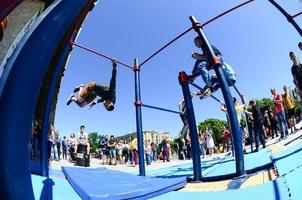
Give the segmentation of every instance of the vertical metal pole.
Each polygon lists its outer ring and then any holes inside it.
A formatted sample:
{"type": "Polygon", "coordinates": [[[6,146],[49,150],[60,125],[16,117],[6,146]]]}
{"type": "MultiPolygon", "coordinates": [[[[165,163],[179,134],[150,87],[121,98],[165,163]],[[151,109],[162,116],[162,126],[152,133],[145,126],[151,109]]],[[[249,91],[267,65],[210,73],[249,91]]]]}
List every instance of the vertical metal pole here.
{"type": "Polygon", "coordinates": [[[201,167],[200,152],[200,148],[199,143],[198,134],[196,126],[196,123],[194,111],[192,100],[188,83],[188,78],[185,72],[180,72],[179,75],[179,83],[181,84],[184,98],[186,107],[186,112],[189,126],[191,143],[192,149],[193,169],[193,181],[197,181],[197,182],[201,181],[201,167]]]}
{"type": "Polygon", "coordinates": [[[302,31],[299,25],[295,22],[294,18],[283,9],[278,3],[273,0],[269,0],[269,2],[273,4],[287,19],[289,23],[291,23],[300,35],[302,38],[302,31]]]}
{"type": "Polygon", "coordinates": [[[194,28],[194,29],[202,39],[203,43],[204,44],[206,48],[205,47],[206,52],[204,52],[209,58],[210,67],[214,67],[215,72],[218,77],[221,90],[225,101],[228,114],[230,120],[231,130],[233,134],[234,145],[235,151],[236,171],[236,175],[239,176],[245,174],[244,165],[244,160],[242,144],[242,136],[234,105],[233,103],[231,94],[226,79],[222,70],[222,64],[220,60],[216,57],[212,48],[203,31],[202,32],[202,27],[200,23],[192,16],[191,15],[190,19],[194,28]]]}
{"type": "Polygon", "coordinates": [[[135,97],[136,117],[136,121],[137,137],[138,145],[139,165],[139,175],[141,176],[145,176],[144,154],[144,144],[143,139],[142,120],[142,114],[141,109],[142,101],[141,103],[140,84],[140,68],[138,63],[138,59],[135,59],[134,62],[134,66],[135,86],[135,97]]]}

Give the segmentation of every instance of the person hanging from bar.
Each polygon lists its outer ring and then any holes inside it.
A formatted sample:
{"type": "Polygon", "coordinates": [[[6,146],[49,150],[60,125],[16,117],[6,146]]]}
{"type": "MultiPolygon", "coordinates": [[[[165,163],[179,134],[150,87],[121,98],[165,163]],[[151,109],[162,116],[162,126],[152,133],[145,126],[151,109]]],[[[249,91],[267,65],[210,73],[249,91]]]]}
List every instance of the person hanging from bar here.
{"type": "Polygon", "coordinates": [[[188,131],[189,131],[188,122],[186,111],[186,109],[185,100],[183,99],[179,102],[178,106],[179,106],[180,117],[183,123],[183,127],[180,132],[180,137],[181,139],[187,137],[188,131]]]}
{"type": "MultiPolygon", "coordinates": [[[[192,72],[194,75],[201,75],[202,78],[206,85],[205,86],[202,91],[197,91],[196,94],[202,99],[210,95],[220,88],[218,77],[214,74],[211,76],[207,68],[208,67],[210,62],[209,62],[206,49],[206,45],[203,42],[200,36],[197,36],[194,40],[195,46],[202,49],[203,53],[204,54],[200,54],[196,52],[192,52],[192,58],[197,60],[196,61],[192,72]]],[[[235,84],[236,80],[236,74],[232,68],[231,66],[224,62],[223,61],[221,52],[215,47],[211,45],[214,52],[217,57],[219,57],[223,65],[222,68],[224,74],[229,86],[231,86],[235,84]]]]}
{"type": "Polygon", "coordinates": [[[90,82],[85,86],[82,84],[75,88],[73,92],[75,93],[71,95],[67,101],[67,105],[70,105],[71,102],[75,102],[79,107],[83,107],[87,105],[89,105],[90,110],[94,105],[95,105],[102,102],[104,106],[107,111],[112,111],[114,108],[115,103],[116,99],[116,84],[117,62],[116,60],[112,60],[112,65],[113,67],[112,72],[112,76],[111,78],[109,87],[95,82],[90,82]],[[97,96],[100,97],[98,100],[94,100],[97,96]]]}

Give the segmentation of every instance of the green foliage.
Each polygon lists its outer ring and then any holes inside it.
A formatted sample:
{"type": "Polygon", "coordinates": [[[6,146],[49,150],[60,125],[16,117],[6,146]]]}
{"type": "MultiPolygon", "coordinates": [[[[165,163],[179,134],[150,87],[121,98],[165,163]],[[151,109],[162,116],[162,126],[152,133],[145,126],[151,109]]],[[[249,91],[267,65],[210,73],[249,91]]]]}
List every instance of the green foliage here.
{"type": "Polygon", "coordinates": [[[268,98],[263,98],[259,100],[256,100],[256,104],[260,107],[261,110],[263,107],[270,107],[268,106],[273,107],[274,107],[274,104],[272,99],[268,98]]]}
{"type": "Polygon", "coordinates": [[[222,134],[223,126],[227,126],[227,121],[223,120],[215,119],[212,118],[208,119],[203,122],[199,123],[198,127],[203,133],[206,129],[206,127],[213,131],[213,138],[216,143],[216,144],[220,144],[222,141],[222,134]]]}
{"type": "Polygon", "coordinates": [[[100,142],[103,137],[104,136],[98,135],[98,133],[96,132],[91,132],[93,133],[89,133],[88,136],[88,140],[90,144],[92,150],[91,152],[95,153],[98,148],[100,148],[100,142]]]}
{"type": "Polygon", "coordinates": [[[170,144],[171,154],[177,153],[178,151],[178,139],[173,139],[175,140],[170,141],[170,144]]]}

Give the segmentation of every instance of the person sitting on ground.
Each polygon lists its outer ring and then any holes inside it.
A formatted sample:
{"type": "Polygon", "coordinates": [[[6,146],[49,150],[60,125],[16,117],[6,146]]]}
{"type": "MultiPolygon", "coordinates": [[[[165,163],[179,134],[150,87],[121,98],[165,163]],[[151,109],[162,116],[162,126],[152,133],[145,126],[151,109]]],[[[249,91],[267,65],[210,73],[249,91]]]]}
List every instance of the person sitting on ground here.
{"type": "Polygon", "coordinates": [[[98,103],[104,102],[103,103],[104,106],[107,111],[112,111],[114,108],[115,103],[116,99],[116,75],[117,71],[116,69],[117,65],[117,61],[116,60],[112,60],[113,65],[112,76],[111,78],[109,87],[95,82],[90,82],[85,86],[82,84],[77,87],[74,89],[74,93],[78,93],[76,94],[72,94],[69,98],[67,102],[68,106],[71,102],[75,102],[78,106],[83,107],[89,104],[89,108],[91,108],[98,103]],[[101,98],[95,101],[94,100],[97,96],[101,98]]]}
{"type": "MultiPolygon", "coordinates": [[[[201,99],[206,97],[210,95],[220,88],[220,86],[218,78],[214,73],[212,77],[211,77],[209,72],[207,68],[208,68],[210,63],[208,59],[208,53],[205,48],[206,46],[203,42],[200,36],[197,36],[194,40],[195,46],[202,49],[203,53],[204,54],[200,54],[196,52],[192,52],[192,58],[197,60],[196,61],[192,72],[194,75],[201,75],[202,78],[206,85],[203,89],[203,91],[198,91],[197,94],[198,96],[199,94],[201,99]]],[[[223,62],[222,58],[222,54],[220,52],[216,47],[212,46],[212,48],[215,54],[221,61],[223,65],[222,64],[222,69],[229,86],[231,86],[235,84],[236,80],[236,75],[234,71],[231,66],[224,62],[223,62]]]]}
{"type": "MultiPolygon", "coordinates": [[[[89,155],[90,151],[90,145],[88,141],[88,137],[86,132],[85,131],[85,127],[86,126],[82,125],[80,127],[80,132],[78,133],[77,140],[78,145],[86,145],[87,149],[87,155],[89,155]]],[[[75,147],[75,152],[77,152],[77,144],[75,147]]]]}

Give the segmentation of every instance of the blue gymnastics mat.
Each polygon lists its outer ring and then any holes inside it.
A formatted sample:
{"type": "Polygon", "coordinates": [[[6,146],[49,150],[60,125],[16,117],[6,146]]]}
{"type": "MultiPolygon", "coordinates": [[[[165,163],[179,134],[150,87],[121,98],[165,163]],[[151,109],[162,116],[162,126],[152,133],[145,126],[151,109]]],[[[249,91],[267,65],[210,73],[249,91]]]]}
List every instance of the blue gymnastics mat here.
{"type": "MultiPolygon", "coordinates": [[[[52,190],[53,192],[53,200],[81,200],[81,198],[80,197],[65,178],[53,178],[51,179],[54,183],[52,190]]],[[[38,175],[32,175],[32,181],[35,199],[40,199],[44,185],[43,182],[44,181],[46,180],[46,177],[36,176],[38,175]]]]}
{"type": "Polygon", "coordinates": [[[81,198],[85,200],[122,199],[147,199],[175,190],[179,189],[185,186],[187,182],[185,177],[179,178],[161,178],[143,177],[118,171],[106,169],[107,168],[97,168],[95,169],[91,168],[69,167],[62,167],[62,170],[66,177],[69,182],[74,189],[79,194],[81,198]]]}

